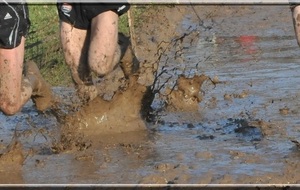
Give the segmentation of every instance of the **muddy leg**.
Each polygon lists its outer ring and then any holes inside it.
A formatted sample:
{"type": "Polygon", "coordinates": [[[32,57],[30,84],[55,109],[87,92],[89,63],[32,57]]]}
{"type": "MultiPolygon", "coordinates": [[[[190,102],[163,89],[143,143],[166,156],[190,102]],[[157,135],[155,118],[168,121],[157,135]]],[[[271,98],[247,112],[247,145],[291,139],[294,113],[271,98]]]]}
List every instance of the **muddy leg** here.
{"type": "Polygon", "coordinates": [[[88,62],[91,69],[94,72],[99,76],[103,76],[111,72],[119,62],[120,58],[120,49],[118,45],[118,16],[115,12],[111,11],[107,11],[100,14],[92,19],[91,28],[91,34],[90,45],[88,55],[88,62]]]}
{"type": "Polygon", "coordinates": [[[32,91],[30,84],[25,87],[22,92],[22,76],[23,64],[24,50],[25,38],[23,37],[21,41],[20,45],[12,49],[4,49],[0,48],[0,108],[2,112],[8,115],[12,115],[18,112],[21,108],[29,99],[31,95],[32,91]]]}
{"type": "Polygon", "coordinates": [[[291,7],[292,13],[293,22],[294,26],[295,33],[298,44],[300,47],[300,5],[295,5],[291,7]]]}
{"type": "Polygon", "coordinates": [[[126,78],[127,78],[131,75],[137,72],[139,68],[139,62],[134,53],[132,47],[130,40],[130,38],[121,33],[119,33],[119,40],[118,42],[121,48],[121,56],[120,65],[123,71],[126,78]]]}
{"type": "Polygon", "coordinates": [[[24,50],[25,38],[23,37],[19,46],[15,48],[11,49],[0,49],[0,107],[1,111],[8,115],[12,115],[18,112],[29,99],[31,96],[38,110],[43,111],[48,108],[52,105],[52,92],[50,86],[42,77],[36,65],[32,62],[28,68],[26,76],[22,79],[23,64],[24,50]]]}
{"type": "Polygon", "coordinates": [[[79,96],[84,101],[90,100],[95,98],[98,94],[97,90],[95,86],[93,86],[90,70],[87,61],[87,56],[89,41],[89,36],[87,30],[83,30],[75,28],[71,25],[65,22],[61,22],[60,33],[61,31],[61,41],[64,53],[65,60],[71,71],[73,80],[79,96]]]}
{"type": "Polygon", "coordinates": [[[31,98],[35,104],[36,108],[40,111],[44,111],[48,108],[53,104],[54,98],[52,92],[51,87],[44,79],[40,73],[39,69],[36,64],[32,61],[25,62],[26,68],[27,66],[25,75],[26,79],[24,79],[24,84],[26,84],[27,78],[33,89],[31,98]]]}

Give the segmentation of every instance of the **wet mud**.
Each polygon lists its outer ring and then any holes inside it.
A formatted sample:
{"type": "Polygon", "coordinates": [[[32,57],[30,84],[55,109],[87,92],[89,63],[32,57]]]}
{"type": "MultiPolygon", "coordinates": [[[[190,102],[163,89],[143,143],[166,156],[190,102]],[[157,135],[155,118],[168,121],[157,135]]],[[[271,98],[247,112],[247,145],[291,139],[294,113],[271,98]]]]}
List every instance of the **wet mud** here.
{"type": "Polygon", "coordinates": [[[106,77],[93,79],[100,92],[99,96],[83,105],[79,104],[75,90],[71,88],[53,87],[54,92],[63,100],[54,110],[41,113],[36,111],[32,102],[27,103],[21,112],[11,117],[0,115],[1,140],[0,171],[8,174],[0,183],[16,183],[71,184],[76,183],[119,184],[255,184],[296,184],[300,182],[299,147],[299,70],[299,48],[296,41],[289,6],[172,6],[155,6],[140,15],[143,20],[142,27],[135,29],[136,47],[131,47],[136,53],[136,59],[124,51],[124,58],[120,67],[106,77]]]}

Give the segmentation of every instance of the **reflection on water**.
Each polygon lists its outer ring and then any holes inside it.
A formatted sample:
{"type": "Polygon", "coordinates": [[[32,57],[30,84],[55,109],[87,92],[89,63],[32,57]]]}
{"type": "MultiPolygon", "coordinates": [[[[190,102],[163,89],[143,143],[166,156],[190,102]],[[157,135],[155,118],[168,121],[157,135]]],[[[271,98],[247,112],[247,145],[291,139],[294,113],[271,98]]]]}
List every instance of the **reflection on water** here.
{"type": "MultiPolygon", "coordinates": [[[[211,77],[217,76],[223,82],[214,87],[209,83],[204,86],[205,96],[199,107],[200,119],[189,120],[194,127],[192,129],[187,127],[188,123],[181,114],[175,113],[162,117],[164,124],[158,127],[163,136],[163,142],[171,142],[166,145],[159,143],[158,152],[164,152],[170,149],[174,151],[184,150],[186,155],[199,151],[208,150],[216,155],[212,159],[204,160],[199,170],[190,171],[198,176],[205,171],[214,171],[220,174],[228,173],[254,175],[280,171],[285,167],[282,162],[283,157],[290,157],[294,153],[291,149],[294,145],[289,141],[290,137],[300,138],[298,125],[300,121],[298,117],[299,103],[299,95],[300,67],[299,63],[300,57],[300,50],[296,42],[291,22],[279,23],[273,23],[272,27],[263,30],[247,31],[245,35],[238,30],[243,26],[243,21],[236,26],[230,25],[237,28],[234,33],[225,35],[218,31],[218,27],[211,31],[201,31],[197,42],[191,43],[190,39],[183,40],[183,50],[180,62],[175,59],[172,61],[182,67],[178,72],[189,76],[205,74],[211,77]],[[233,118],[233,120],[262,121],[274,123],[274,131],[270,132],[265,126],[249,127],[250,132],[243,136],[237,133],[237,125],[230,125],[230,129],[236,132],[227,133],[228,121],[233,118]],[[241,151],[249,158],[253,157],[254,159],[244,160],[239,156],[234,164],[232,153],[235,150],[241,151]],[[228,100],[224,98],[225,94],[233,95],[247,91],[247,96],[243,98],[232,98],[228,100]],[[280,114],[281,108],[288,108],[289,114],[280,114]],[[212,100],[217,103],[211,109],[212,100]],[[172,142],[173,138],[179,141],[172,142]]],[[[174,65],[169,64],[169,62],[162,62],[164,69],[172,70],[174,65]]],[[[196,160],[186,158],[186,163],[192,163],[196,160]]],[[[188,19],[184,21],[185,26],[192,21],[188,19]]],[[[169,160],[167,161],[172,162],[171,156],[166,156],[169,160]]],[[[292,157],[296,162],[299,158],[292,157]]],[[[190,27],[191,32],[196,27],[190,27]]],[[[175,82],[169,81],[171,85],[175,82]]]]}

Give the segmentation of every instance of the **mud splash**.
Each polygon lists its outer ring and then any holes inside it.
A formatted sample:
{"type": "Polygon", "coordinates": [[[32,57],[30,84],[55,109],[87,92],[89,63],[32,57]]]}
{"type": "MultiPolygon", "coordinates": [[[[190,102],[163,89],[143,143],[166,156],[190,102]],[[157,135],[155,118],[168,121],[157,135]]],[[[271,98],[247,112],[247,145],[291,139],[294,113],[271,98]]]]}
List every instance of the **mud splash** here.
{"type": "MultiPolygon", "coordinates": [[[[117,69],[106,77],[94,80],[95,85],[97,85],[98,91],[103,92],[101,95],[88,102],[76,112],[66,115],[60,130],[61,138],[51,149],[56,153],[76,147],[79,151],[90,147],[93,142],[88,143],[94,137],[98,138],[99,135],[131,132],[133,131],[148,130],[147,121],[153,122],[153,118],[151,119],[152,105],[156,94],[160,95],[165,94],[165,100],[168,110],[187,111],[198,111],[200,103],[202,99],[201,91],[201,87],[205,80],[211,79],[204,75],[199,76],[195,75],[191,79],[181,74],[172,89],[163,86],[168,83],[161,84],[157,84],[163,72],[159,74],[158,67],[152,68],[151,72],[147,71],[147,76],[152,75],[153,83],[143,80],[143,82],[150,85],[141,84],[140,81],[147,69],[147,63],[141,66],[132,49],[130,41],[126,36],[122,35],[120,40],[122,43],[122,57],[120,67],[121,69],[117,69]]],[[[155,64],[159,65],[164,54],[159,54],[155,64]]],[[[175,43],[182,40],[185,35],[173,40],[175,43]]]]}
{"type": "Polygon", "coordinates": [[[176,84],[177,89],[174,90],[172,89],[167,88],[166,92],[167,96],[167,101],[166,99],[167,106],[170,111],[172,110],[179,111],[198,111],[199,107],[198,103],[200,103],[202,99],[202,95],[200,93],[202,84],[210,77],[204,76],[206,75],[202,75],[200,76],[195,76],[191,78],[186,78],[185,76],[181,76],[177,79],[176,84]]]}
{"type": "Polygon", "coordinates": [[[74,133],[78,132],[76,136],[65,136],[66,142],[69,140],[70,147],[59,147],[53,150],[53,144],[64,145],[56,135],[61,133],[61,127],[51,113],[40,114],[33,109],[32,104],[27,104],[21,114],[8,118],[0,115],[2,143],[11,141],[9,137],[16,131],[25,152],[32,149],[33,153],[26,157],[20,172],[15,178],[27,183],[50,183],[55,184],[86,183],[114,184],[121,183],[135,184],[139,183],[148,184],[229,184],[233,183],[246,184],[299,184],[299,120],[298,116],[299,100],[299,49],[295,40],[291,17],[288,6],[161,6],[144,12],[145,22],[139,32],[137,52],[141,65],[136,75],[125,76],[120,68],[111,75],[99,80],[99,88],[104,90],[99,99],[82,107],[77,107],[73,89],[55,87],[55,91],[71,102],[60,110],[73,110],[69,113],[61,113],[65,128],[76,126],[76,130],[70,130],[74,133]],[[131,131],[133,125],[129,126],[127,133],[121,121],[123,116],[128,114],[129,122],[143,121],[137,131],[131,131]],[[113,125],[109,130],[106,120],[115,124],[117,133],[113,133],[113,125]],[[106,134],[91,135],[99,132],[102,126],[106,134]],[[170,98],[175,97],[174,104],[166,95],[173,93],[170,98]],[[180,99],[179,109],[172,109],[180,99]],[[197,106],[187,104],[191,99],[197,106]],[[80,120],[93,124],[87,126],[80,120]],[[113,119],[107,113],[118,116],[113,119]],[[139,108],[148,107],[145,112],[139,108]],[[168,88],[171,92],[166,94],[168,88]]]}
{"type": "Polygon", "coordinates": [[[22,166],[25,160],[25,156],[26,156],[21,143],[16,140],[13,140],[3,151],[0,155],[0,175],[2,176],[0,180],[0,183],[21,183],[23,182],[22,173],[22,166]]]}
{"type": "MultiPolygon", "coordinates": [[[[79,147],[79,149],[88,148],[90,144],[86,144],[86,141],[95,138],[97,139],[100,135],[129,132],[134,131],[146,130],[147,128],[141,114],[142,101],[145,93],[147,91],[145,86],[140,85],[135,82],[130,82],[126,90],[115,94],[112,100],[108,101],[98,97],[91,101],[77,112],[69,115],[64,119],[64,123],[61,127],[61,140],[54,146],[55,152],[68,149],[72,149],[74,147],[79,147]]],[[[137,80],[132,78],[131,80],[135,81],[137,80]]]]}

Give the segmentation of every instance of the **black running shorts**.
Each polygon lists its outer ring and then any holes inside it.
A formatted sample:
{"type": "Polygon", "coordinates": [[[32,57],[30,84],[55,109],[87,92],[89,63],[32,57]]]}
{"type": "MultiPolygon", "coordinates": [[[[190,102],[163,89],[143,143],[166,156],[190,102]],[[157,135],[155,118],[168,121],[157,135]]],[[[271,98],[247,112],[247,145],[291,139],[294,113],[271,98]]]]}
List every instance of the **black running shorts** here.
{"type": "Polygon", "coordinates": [[[4,0],[0,0],[0,48],[11,49],[16,47],[20,45],[22,36],[26,37],[29,31],[30,23],[28,11],[28,8],[26,4],[18,4],[8,3],[4,0]]]}
{"type": "Polygon", "coordinates": [[[128,11],[130,6],[129,4],[122,4],[100,3],[58,3],[57,5],[59,16],[61,20],[70,24],[79,29],[89,29],[91,24],[91,20],[98,15],[104,12],[109,11],[114,11],[120,16],[128,11]]]}

